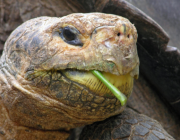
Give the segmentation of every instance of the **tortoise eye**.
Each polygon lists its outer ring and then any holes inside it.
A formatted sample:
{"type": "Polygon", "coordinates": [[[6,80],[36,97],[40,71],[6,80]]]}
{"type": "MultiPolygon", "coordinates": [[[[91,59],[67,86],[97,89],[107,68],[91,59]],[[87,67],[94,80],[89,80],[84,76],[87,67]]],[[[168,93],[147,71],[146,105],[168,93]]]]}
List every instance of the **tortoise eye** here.
{"type": "Polygon", "coordinates": [[[72,32],[71,31],[68,27],[65,27],[63,30],[63,34],[64,38],[68,41],[71,41],[76,39],[76,34],[75,34],[72,32]]]}
{"type": "Polygon", "coordinates": [[[66,43],[77,46],[83,46],[83,44],[79,38],[80,33],[75,27],[67,26],[65,27],[60,29],[60,33],[59,34],[60,36],[66,43]]]}

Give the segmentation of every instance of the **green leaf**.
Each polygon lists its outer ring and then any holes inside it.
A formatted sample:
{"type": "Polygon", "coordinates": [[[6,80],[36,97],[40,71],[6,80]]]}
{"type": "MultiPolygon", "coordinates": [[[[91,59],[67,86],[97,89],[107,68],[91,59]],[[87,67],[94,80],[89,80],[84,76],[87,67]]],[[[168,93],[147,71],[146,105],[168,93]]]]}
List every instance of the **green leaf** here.
{"type": "Polygon", "coordinates": [[[127,97],[122,93],[113,85],[101,74],[102,73],[96,70],[92,70],[91,72],[103,83],[108,87],[106,88],[110,88],[109,89],[118,99],[121,103],[122,107],[123,106],[125,105],[127,101],[127,97]]]}

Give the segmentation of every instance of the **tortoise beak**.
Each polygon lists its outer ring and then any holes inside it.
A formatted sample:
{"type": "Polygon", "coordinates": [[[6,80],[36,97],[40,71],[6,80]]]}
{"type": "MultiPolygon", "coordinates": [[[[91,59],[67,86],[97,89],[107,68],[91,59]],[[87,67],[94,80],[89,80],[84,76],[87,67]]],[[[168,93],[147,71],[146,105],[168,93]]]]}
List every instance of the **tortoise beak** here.
{"type": "Polygon", "coordinates": [[[130,72],[130,75],[136,79],[138,79],[139,75],[139,62],[136,67],[130,72]]]}
{"type": "Polygon", "coordinates": [[[96,42],[98,45],[97,49],[101,50],[102,56],[104,61],[109,62],[114,64],[119,75],[123,75],[128,73],[131,72],[131,75],[136,78],[138,78],[139,72],[139,60],[137,52],[136,42],[137,38],[136,32],[129,27],[124,24],[121,24],[117,26],[104,26],[98,27],[96,28],[91,36],[93,42],[96,42]]]}

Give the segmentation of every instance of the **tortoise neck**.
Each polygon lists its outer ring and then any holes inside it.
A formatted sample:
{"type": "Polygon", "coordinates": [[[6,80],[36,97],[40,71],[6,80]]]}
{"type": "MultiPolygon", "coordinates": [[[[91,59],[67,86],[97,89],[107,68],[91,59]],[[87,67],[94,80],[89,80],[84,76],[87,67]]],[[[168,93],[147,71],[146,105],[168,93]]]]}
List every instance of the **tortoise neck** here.
{"type": "Polygon", "coordinates": [[[21,125],[16,118],[17,116],[18,108],[16,111],[16,104],[18,99],[19,93],[25,92],[28,93],[28,91],[23,88],[18,82],[18,74],[17,77],[11,74],[8,69],[8,66],[2,65],[2,62],[0,65],[0,138],[1,140],[14,139],[28,139],[26,140],[35,139],[43,139],[52,136],[56,139],[66,140],[69,135],[69,132],[64,130],[58,131],[60,130],[54,131],[49,131],[34,129],[24,125],[21,125]],[[15,118],[12,117],[16,116],[15,118]]]}
{"type": "Polygon", "coordinates": [[[16,80],[16,75],[18,74],[14,72],[6,61],[5,55],[3,54],[0,59],[0,88],[1,88],[0,92],[0,96],[6,92],[11,91],[13,86],[12,83],[12,82],[16,80]]]}
{"type": "Polygon", "coordinates": [[[0,99],[2,97],[5,92],[11,89],[11,87],[7,79],[8,79],[3,71],[3,68],[1,68],[0,71],[0,99]]]}

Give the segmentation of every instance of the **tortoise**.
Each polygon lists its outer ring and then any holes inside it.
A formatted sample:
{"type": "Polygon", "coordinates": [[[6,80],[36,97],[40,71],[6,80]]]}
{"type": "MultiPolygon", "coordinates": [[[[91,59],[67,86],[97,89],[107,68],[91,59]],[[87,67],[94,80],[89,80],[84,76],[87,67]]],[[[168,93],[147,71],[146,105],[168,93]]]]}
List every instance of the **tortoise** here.
{"type": "MultiPolygon", "coordinates": [[[[149,37],[152,40],[151,35],[154,37],[159,39],[160,40],[158,43],[163,46],[164,45],[166,45],[168,41],[168,37],[166,33],[153,21],[148,17],[141,12],[136,9],[132,9],[135,8],[123,1],[124,2],[119,1],[121,4],[123,3],[124,9],[119,9],[122,10],[122,11],[127,8],[131,8],[129,11],[130,13],[127,12],[126,15],[127,13],[126,18],[128,14],[131,15],[136,15],[136,17],[134,17],[129,16],[129,19],[133,21],[133,18],[135,19],[133,23],[134,23],[138,30],[138,34],[140,39],[137,40],[140,40],[137,47],[141,46],[141,48],[143,43],[146,45],[145,43],[155,43],[151,45],[154,46],[154,50],[158,51],[156,47],[157,46],[157,42],[153,42],[149,41],[149,37]],[[147,25],[151,27],[151,29],[154,29],[154,30],[148,31],[145,28],[146,27],[142,25],[145,21],[145,25],[147,25]],[[138,14],[142,14],[140,18],[142,18],[138,20],[137,16],[138,14]],[[155,30],[156,32],[156,33],[159,32],[159,34],[155,36],[153,31],[155,30]],[[145,39],[147,40],[143,42],[143,39],[145,39]],[[139,27],[145,27],[141,29],[139,27]],[[134,14],[130,12],[132,12],[133,10],[134,14]],[[144,35],[143,37],[139,35],[144,35]],[[140,21],[142,20],[143,22],[140,21]],[[143,18],[143,21],[142,19],[143,18]]],[[[103,12],[104,12],[113,13],[109,11],[107,11],[112,9],[115,11],[113,8],[114,5],[119,3],[116,4],[117,1],[113,1],[114,4],[111,3],[109,4],[106,4],[105,8],[103,12]],[[109,5],[112,7],[110,8],[108,8],[109,5]]],[[[48,139],[52,139],[53,136],[53,133],[49,134],[51,133],[46,132],[48,139]]],[[[38,134],[39,135],[40,135],[39,131],[33,130],[32,129],[30,130],[26,129],[26,132],[32,132],[32,131],[38,134]]],[[[154,135],[149,135],[149,138],[154,138],[155,139],[159,136],[154,136],[155,134],[153,133],[154,135]]],[[[41,113],[37,111],[36,114],[37,112],[39,116],[37,116],[42,118],[44,117],[41,113]]],[[[29,112],[33,113],[29,110],[23,110],[23,113],[27,113],[29,112]]],[[[65,138],[68,134],[67,135],[68,130],[67,130],[65,131],[64,132],[64,136],[65,138]]],[[[18,120],[22,123],[28,123],[27,121],[23,120],[18,120]]],[[[126,114],[133,114],[136,116],[134,113],[130,113],[132,112],[128,110],[125,112],[129,112],[126,114]]],[[[164,136],[168,136],[169,138],[171,137],[167,135],[164,130],[162,130],[164,134],[164,136]]],[[[35,46],[38,42],[38,39],[36,40],[35,38],[35,46]]],[[[38,129],[42,129],[41,127],[43,126],[39,125],[38,125],[38,129]]],[[[49,78],[45,77],[44,81],[48,81],[48,79],[49,78]]],[[[12,116],[17,119],[14,113],[12,116]]],[[[42,85],[40,86],[47,86],[42,84],[44,84],[45,83],[41,83],[42,85]]],[[[148,118],[144,119],[146,120],[152,120],[148,118]]],[[[70,73],[74,75],[74,71],[70,73]]],[[[145,52],[141,53],[141,52],[140,48],[140,54],[142,54],[145,52]]],[[[38,59],[38,61],[43,61],[40,59],[38,59]]],[[[120,117],[122,121],[123,118],[124,117],[120,117]]],[[[15,60],[16,62],[21,60],[19,59],[20,60],[15,60]]],[[[34,50],[30,50],[30,52],[32,51],[36,51],[34,50]]],[[[17,83],[14,85],[18,86],[17,83]]],[[[2,134],[5,132],[1,131],[2,134]]],[[[134,138],[138,139],[137,136],[134,138]]],[[[12,106],[10,108],[12,111],[12,106]]],[[[41,73],[36,73],[39,74],[43,74],[41,73]]],[[[42,53],[42,57],[43,59],[43,55],[42,53]]],[[[31,78],[33,77],[29,77],[27,78],[31,78]]],[[[124,126],[128,126],[130,125],[126,125],[124,126]]],[[[45,135],[44,133],[41,134],[45,135]]],[[[77,62],[80,63],[80,62],[81,61],[77,62]]],[[[28,70],[31,71],[31,69],[28,70]]],[[[49,63],[52,64],[54,63],[49,63]]],[[[9,68],[8,71],[10,70],[9,68]]],[[[4,78],[3,75],[2,77],[4,78]]],[[[137,118],[136,121],[138,120],[137,118]]],[[[135,125],[137,124],[136,122],[135,125]]],[[[100,9],[99,11],[101,11],[100,9]]],[[[37,34],[36,32],[35,34],[37,34]]],[[[7,42],[9,42],[8,40],[7,42]]],[[[171,50],[170,48],[169,50],[171,50]]],[[[150,50],[149,52],[151,52],[150,50]]],[[[144,58],[146,58],[145,56],[144,58]]],[[[24,61],[23,59],[22,61],[24,61]]],[[[101,68],[100,66],[99,68],[101,68]]],[[[36,76],[38,76],[37,74],[36,76]]],[[[15,90],[14,88],[13,90],[15,90]]],[[[11,105],[10,103],[9,105],[11,105]]],[[[71,105],[73,105],[72,103],[71,105]]],[[[23,107],[25,107],[24,105],[23,107]]],[[[28,109],[30,109],[29,107],[28,109]]],[[[19,113],[18,115],[20,115],[19,113]]],[[[122,116],[124,116],[123,114],[122,116]]],[[[33,119],[35,119],[34,117],[33,119]]],[[[55,133],[57,132],[53,132],[55,133]]],[[[39,57],[39,54],[38,55],[39,57]]],[[[141,56],[140,57],[141,59],[141,56]]],[[[20,130],[19,131],[20,133],[20,130]]],[[[54,134],[55,135],[57,134],[54,134]]],[[[107,138],[108,140],[108,137],[107,138]]]]}

